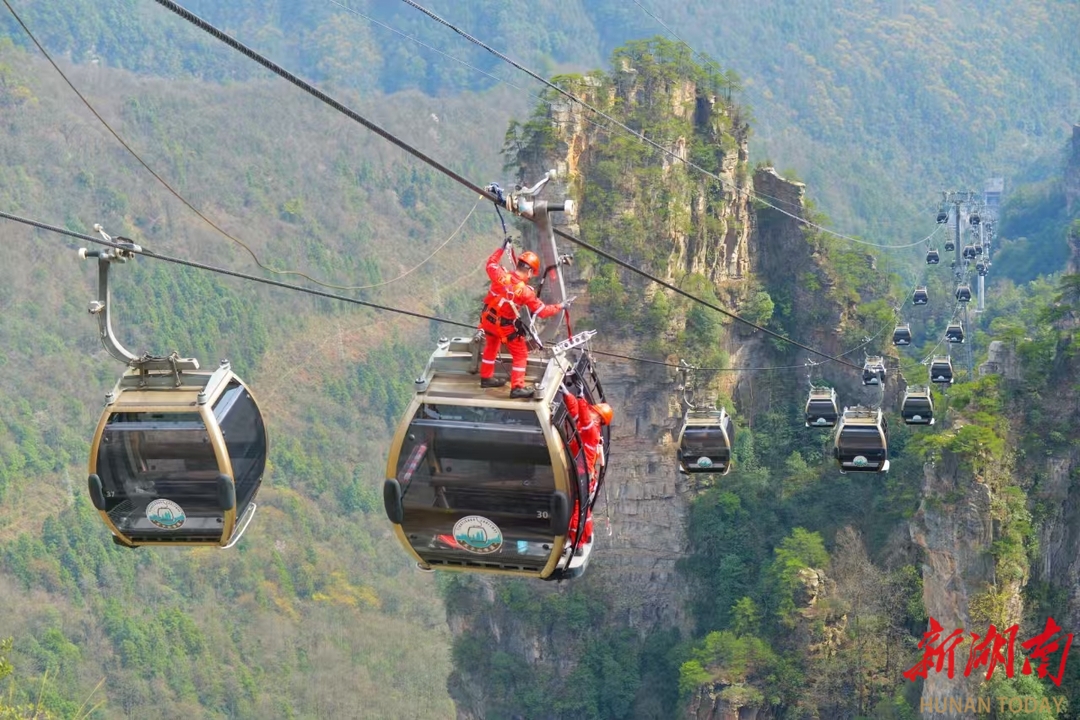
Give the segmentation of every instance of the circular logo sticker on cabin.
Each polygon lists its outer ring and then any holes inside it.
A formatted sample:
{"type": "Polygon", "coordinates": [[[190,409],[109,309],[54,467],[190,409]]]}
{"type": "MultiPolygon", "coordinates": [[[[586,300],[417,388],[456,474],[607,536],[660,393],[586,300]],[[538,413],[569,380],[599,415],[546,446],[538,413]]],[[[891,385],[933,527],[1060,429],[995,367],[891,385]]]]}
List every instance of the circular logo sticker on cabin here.
{"type": "Polygon", "coordinates": [[[150,522],[159,527],[168,530],[174,530],[180,528],[186,520],[186,515],[180,506],[171,500],[163,499],[158,499],[149,503],[146,510],[146,515],[150,522]]]}
{"type": "Polygon", "coordinates": [[[869,464],[868,459],[864,456],[859,455],[855,457],[852,464],[856,467],[865,467],[869,464]]]}
{"type": "Polygon", "coordinates": [[[709,468],[713,466],[712,460],[708,457],[703,456],[698,459],[696,463],[698,467],[703,468],[709,468]]]}
{"type": "Polygon", "coordinates": [[[485,517],[473,515],[464,517],[456,522],[453,529],[453,537],[464,550],[478,554],[490,554],[496,552],[502,547],[503,537],[500,529],[495,523],[485,517]]]}

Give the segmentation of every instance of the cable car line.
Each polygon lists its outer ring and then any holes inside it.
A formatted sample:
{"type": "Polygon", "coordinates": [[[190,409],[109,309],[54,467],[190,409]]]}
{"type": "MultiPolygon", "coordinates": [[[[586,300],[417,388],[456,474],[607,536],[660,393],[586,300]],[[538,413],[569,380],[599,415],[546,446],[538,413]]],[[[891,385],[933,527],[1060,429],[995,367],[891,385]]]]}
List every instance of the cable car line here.
{"type": "Polygon", "coordinates": [[[276,275],[294,275],[302,277],[320,286],[339,290],[365,290],[385,286],[404,278],[425,264],[457,235],[474,212],[482,198],[478,199],[456,230],[429,255],[417,265],[390,280],[363,286],[350,286],[338,285],[321,281],[300,271],[290,270],[278,270],[265,265],[247,244],[225,230],[205,215],[175,189],[160,175],[119,135],[64,73],[10,5],[8,0],[2,1],[31,40],[68,86],[102,125],[128,152],[141,165],[168,191],[195,214],[221,235],[244,249],[261,269],[276,275]]]}
{"type": "MultiPolygon", "coordinates": [[[[247,274],[211,265],[160,254],[144,247],[133,252],[139,255],[168,262],[282,288],[389,312],[449,325],[475,330],[475,325],[370,302],[247,274]]],[[[128,250],[130,246],[120,243],[110,243],[99,238],[23,217],[0,210],[0,217],[33,227],[103,246],[128,250]]],[[[591,349],[592,353],[635,362],[662,365],[677,368],[681,366],[659,361],[591,349]]],[[[802,366],[793,366],[729,368],[694,368],[698,370],[722,372],[739,371],[748,372],[795,369],[802,366]]]]}
{"type": "MultiPolygon", "coordinates": [[[[912,243],[897,245],[885,245],[862,240],[828,229],[798,215],[789,212],[763,199],[767,196],[731,185],[718,175],[681,156],[677,153],[652,140],[623,123],[508,57],[413,0],[401,1],[414,8],[468,40],[564,96],[603,118],[638,139],[652,146],[674,159],[714,179],[737,195],[742,194],[763,204],[807,226],[842,239],[858,244],[889,249],[902,249],[915,246],[925,242],[928,237],[912,243]]],[[[171,3],[170,0],[154,0],[160,4],[171,3]]]]}
{"type": "MultiPolygon", "coordinates": [[[[158,4],[174,13],[253,60],[259,64],[400,148],[469,189],[495,202],[496,196],[369,120],[299,77],[228,35],[219,29],[171,0],[153,0],[158,4]]],[[[742,318],[737,315],[693,295],[664,281],[601,249],[556,228],[555,234],[685,297],[775,338],[827,359],[858,369],[856,365],[814,349],[742,318]]]]}
{"type": "MultiPolygon", "coordinates": [[[[693,367],[694,371],[707,372],[752,372],[795,369],[804,367],[804,365],[790,365],[788,366],[760,367],[737,367],[715,368],[693,367]]],[[[623,360],[663,366],[681,369],[685,366],[657,360],[654,360],[615,353],[591,349],[592,353],[623,360]]]]}
{"type": "MultiPolygon", "coordinates": [[[[145,248],[140,248],[135,254],[176,264],[304,293],[330,299],[444,324],[475,329],[475,325],[451,320],[435,316],[383,305],[319,290],[235,271],[220,267],[157,253],[145,248]]],[[[91,243],[124,250],[132,250],[128,245],[117,243],[110,243],[95,237],[38,221],[25,218],[0,210],[0,217],[34,227],[64,235],[91,243]]]]}

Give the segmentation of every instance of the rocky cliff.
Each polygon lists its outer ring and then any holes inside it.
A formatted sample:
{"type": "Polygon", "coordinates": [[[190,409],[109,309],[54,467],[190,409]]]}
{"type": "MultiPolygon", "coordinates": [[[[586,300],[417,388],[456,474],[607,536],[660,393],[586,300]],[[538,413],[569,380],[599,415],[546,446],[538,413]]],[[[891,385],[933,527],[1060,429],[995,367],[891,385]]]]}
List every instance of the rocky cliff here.
{"type": "MultiPolygon", "coordinates": [[[[548,191],[551,197],[573,196],[578,212],[560,219],[570,232],[632,261],[677,285],[697,275],[729,303],[744,298],[756,246],[765,242],[755,233],[756,219],[749,197],[746,126],[737,107],[718,98],[715,88],[691,73],[657,73],[650,56],[628,53],[615,62],[613,73],[566,80],[586,100],[664,143],[666,152],[651,150],[646,158],[640,142],[612,130],[579,106],[557,101],[542,107],[527,124],[512,130],[508,145],[524,182],[554,167],[559,176],[548,191]],[[703,164],[717,177],[704,176],[676,158],[703,164]]],[[[568,687],[588,674],[590,643],[623,635],[628,652],[590,674],[608,685],[619,666],[636,677],[624,687],[620,702],[630,702],[639,717],[663,717],[675,704],[649,686],[649,646],[671,642],[688,633],[687,588],[675,565],[687,554],[686,519],[693,488],[676,470],[672,436],[681,414],[675,389],[677,378],[669,368],[600,360],[605,392],[616,411],[607,484],[596,517],[598,549],[584,579],[559,587],[536,583],[521,589],[483,577],[459,578],[448,603],[449,622],[460,650],[479,638],[529,677],[531,687],[568,687]],[[565,616],[571,606],[582,615],[565,616]]],[[[491,677],[457,663],[449,685],[461,718],[481,718],[497,712],[528,714],[529,699],[511,701],[490,697],[491,677]]],[[[568,293],[582,296],[579,306],[602,325],[591,283],[606,270],[595,263],[578,262],[568,280],[568,293]]],[[[640,356],[645,338],[625,336],[608,325],[605,350],[640,356]]],[[[625,274],[617,279],[632,304],[647,302],[662,290],[625,274]]],[[[675,312],[658,330],[672,347],[685,319],[675,312]]],[[[775,237],[768,245],[779,253],[784,243],[805,244],[801,234],[789,238],[775,237]]],[[[770,191],[801,193],[773,174],[770,191]]],[[[573,714],[568,706],[546,708],[549,717],[573,714]]],[[[599,716],[623,716],[623,709],[600,707],[599,716]]],[[[740,353],[738,338],[729,343],[733,355],[740,353]]]]}
{"type": "Polygon", "coordinates": [[[1069,146],[1064,179],[1064,183],[1067,211],[1070,215],[1080,212],[1080,123],[1073,126],[1071,141],[1069,146]]]}
{"type": "MultiPolygon", "coordinates": [[[[748,128],[741,109],[719,94],[716,80],[662,46],[643,42],[616,53],[612,72],[558,80],[592,105],[665,146],[661,152],[553,93],[526,123],[513,125],[507,137],[508,156],[524,184],[554,167],[559,178],[548,187],[548,198],[573,197],[577,211],[557,219],[568,231],[681,287],[791,335],[835,353],[859,323],[857,295],[831,291],[848,280],[830,270],[825,242],[806,233],[799,220],[805,213],[802,184],[781,178],[773,169],[747,167],[748,128]],[[771,198],[785,213],[754,207],[750,194],[771,198]],[[676,158],[687,159],[713,175],[702,174],[676,158]],[[783,300],[775,316],[771,295],[783,300]]],[[[447,580],[447,612],[455,643],[455,668],[448,683],[461,720],[488,717],[671,717],[678,700],[678,678],[670,677],[671,652],[680,639],[691,640],[696,629],[689,602],[692,589],[678,562],[691,554],[686,531],[691,500],[717,480],[687,480],[677,473],[673,440],[682,414],[672,368],[599,358],[604,389],[616,412],[606,488],[596,509],[597,549],[585,578],[559,586],[460,575],[447,580]]],[[[766,341],[768,337],[685,302],[675,294],[580,252],[567,280],[569,294],[579,296],[577,320],[601,328],[605,352],[695,361],[707,356],[714,365],[760,367],[791,364],[791,349],[766,341]]],[[[806,392],[801,373],[725,374],[702,381],[701,394],[735,399],[726,406],[749,423],[806,392]]],[[[721,679],[696,691],[683,708],[690,718],[769,719],[778,701],[750,684],[721,679]]],[[[821,633],[842,634],[844,620],[828,609],[814,610],[818,589],[829,585],[823,571],[809,569],[795,644],[814,641],[825,655],[831,646],[821,633]]],[[[856,252],[859,274],[872,271],[872,263],[856,252]]]]}

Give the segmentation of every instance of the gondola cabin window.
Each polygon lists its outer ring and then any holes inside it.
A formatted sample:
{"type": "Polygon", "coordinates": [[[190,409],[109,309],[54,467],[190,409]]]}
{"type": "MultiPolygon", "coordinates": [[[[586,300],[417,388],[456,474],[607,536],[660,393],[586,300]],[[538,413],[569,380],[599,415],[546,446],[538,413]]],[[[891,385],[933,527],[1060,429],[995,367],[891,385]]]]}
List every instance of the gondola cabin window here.
{"type": "Polygon", "coordinates": [[[254,497],[260,486],[267,454],[267,438],[264,423],[253,398],[246,388],[234,379],[214,405],[213,412],[222,432],[231,463],[236,492],[237,507],[242,510],[254,497]]]}
{"type": "Polygon", "coordinates": [[[438,404],[421,404],[411,420],[398,460],[396,477],[401,486],[404,515],[401,525],[412,547],[423,560],[434,565],[483,564],[486,559],[501,566],[512,565],[524,570],[540,571],[552,553],[551,509],[555,483],[548,442],[535,411],[438,404]]]}
{"type": "Polygon", "coordinates": [[[101,478],[109,517],[119,530],[127,535],[179,537],[221,535],[224,519],[218,498],[218,464],[207,429],[198,413],[152,413],[120,412],[111,415],[104,429],[97,460],[98,474],[101,478]]]}

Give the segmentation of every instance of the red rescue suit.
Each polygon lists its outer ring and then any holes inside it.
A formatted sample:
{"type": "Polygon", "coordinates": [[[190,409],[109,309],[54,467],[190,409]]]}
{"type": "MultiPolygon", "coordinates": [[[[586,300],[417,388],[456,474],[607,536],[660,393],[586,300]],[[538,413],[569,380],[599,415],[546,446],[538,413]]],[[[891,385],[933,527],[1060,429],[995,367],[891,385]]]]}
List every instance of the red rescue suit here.
{"type": "Polygon", "coordinates": [[[505,249],[500,247],[488,259],[486,269],[491,282],[490,290],[484,302],[480,325],[485,334],[485,342],[480,369],[480,379],[489,379],[494,375],[496,358],[503,342],[507,345],[512,359],[510,379],[511,388],[524,388],[528,351],[524,338],[515,330],[514,323],[518,316],[518,307],[524,305],[538,318],[547,318],[557,313],[561,306],[544,304],[519,273],[507,271],[500,262],[505,249]]]}
{"type": "MultiPolygon", "coordinates": [[[[598,477],[595,466],[597,458],[602,451],[600,447],[602,442],[600,416],[585,398],[579,398],[564,389],[564,401],[569,414],[573,419],[584,448],[585,462],[589,480],[589,497],[583,499],[587,502],[596,488],[598,477]]],[[[578,529],[581,498],[575,498],[568,532],[571,543],[576,537],[578,529]]],[[[583,544],[591,543],[593,532],[592,511],[588,510],[586,520],[583,544]]],[[[572,454],[577,455],[577,442],[571,439],[570,448],[572,454]]],[[[579,472],[583,469],[579,466],[579,472]]]]}

